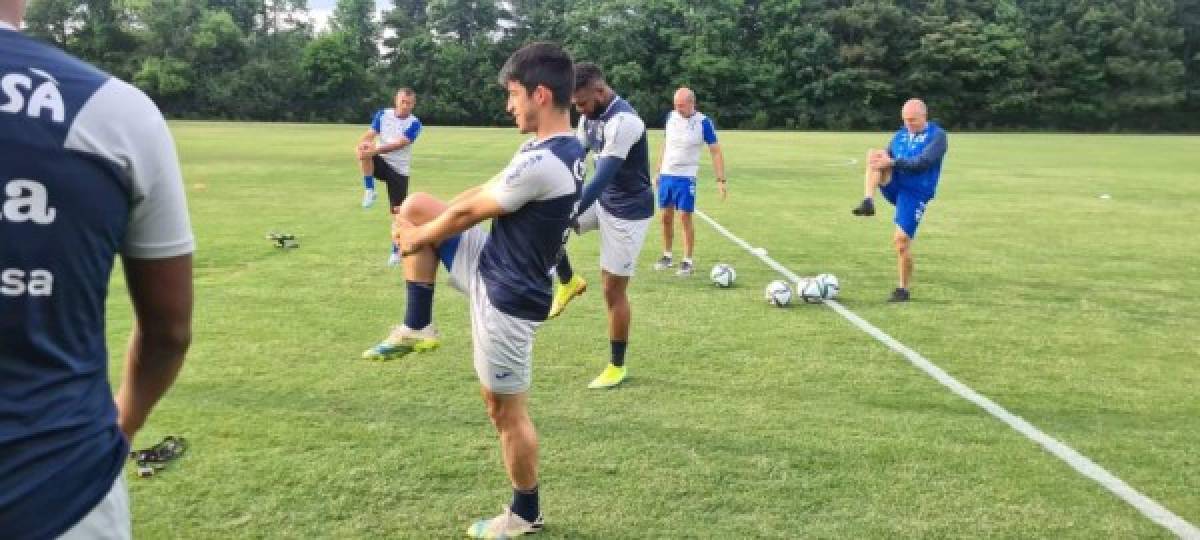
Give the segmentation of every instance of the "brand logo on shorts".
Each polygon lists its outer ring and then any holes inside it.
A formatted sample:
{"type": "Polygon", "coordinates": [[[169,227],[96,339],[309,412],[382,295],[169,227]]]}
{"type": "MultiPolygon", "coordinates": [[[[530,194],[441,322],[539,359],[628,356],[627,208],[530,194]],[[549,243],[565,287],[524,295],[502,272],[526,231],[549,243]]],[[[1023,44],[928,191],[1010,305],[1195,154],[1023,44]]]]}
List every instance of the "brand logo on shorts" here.
{"type": "Polygon", "coordinates": [[[507,372],[505,373],[499,373],[495,374],[495,378],[498,379],[503,379],[508,377],[513,374],[511,372],[507,372]]]}

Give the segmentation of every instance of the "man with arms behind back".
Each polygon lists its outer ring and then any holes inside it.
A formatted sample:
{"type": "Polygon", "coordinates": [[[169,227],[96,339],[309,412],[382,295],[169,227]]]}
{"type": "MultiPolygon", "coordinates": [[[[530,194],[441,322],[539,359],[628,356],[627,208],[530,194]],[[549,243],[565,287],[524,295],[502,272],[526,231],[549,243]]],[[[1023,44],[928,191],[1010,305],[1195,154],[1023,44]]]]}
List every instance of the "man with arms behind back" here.
{"type": "Polygon", "coordinates": [[[120,475],[131,439],[177,375],[190,340],[193,242],[174,143],[157,108],[142,92],[56,49],[16,32],[24,10],[24,0],[0,0],[0,203],[0,536],[7,538],[130,538],[131,528],[126,489],[120,475]],[[120,252],[137,322],[130,341],[123,382],[114,403],[107,376],[104,307],[115,254],[120,252]]]}

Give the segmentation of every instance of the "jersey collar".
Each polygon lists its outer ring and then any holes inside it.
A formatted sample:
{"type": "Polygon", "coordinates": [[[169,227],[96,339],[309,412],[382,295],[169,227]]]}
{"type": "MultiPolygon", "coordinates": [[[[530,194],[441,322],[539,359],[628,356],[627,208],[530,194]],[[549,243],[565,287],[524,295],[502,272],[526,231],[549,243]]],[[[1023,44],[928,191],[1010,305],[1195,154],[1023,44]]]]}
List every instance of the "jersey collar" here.
{"type": "Polygon", "coordinates": [[[532,148],[537,147],[555,138],[565,137],[576,138],[576,133],[569,131],[565,131],[550,135],[542,139],[531,139],[527,144],[527,148],[532,148]]]}
{"type": "Polygon", "coordinates": [[[622,98],[614,93],[613,98],[610,102],[606,107],[605,111],[600,115],[600,118],[604,118],[610,113],[612,109],[622,98]]]}

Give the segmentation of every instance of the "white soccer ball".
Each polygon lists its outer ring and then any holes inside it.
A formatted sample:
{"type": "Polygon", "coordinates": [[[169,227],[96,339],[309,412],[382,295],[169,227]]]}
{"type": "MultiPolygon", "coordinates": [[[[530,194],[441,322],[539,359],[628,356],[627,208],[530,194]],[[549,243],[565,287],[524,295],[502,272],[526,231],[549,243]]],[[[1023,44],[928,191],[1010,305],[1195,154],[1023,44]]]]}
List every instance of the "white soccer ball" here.
{"type": "Polygon", "coordinates": [[[824,289],[821,295],[822,298],[829,300],[837,298],[840,291],[840,286],[838,278],[832,274],[824,273],[813,278],[824,285],[824,289]]]}
{"type": "Polygon", "coordinates": [[[817,278],[803,278],[797,283],[796,288],[804,303],[821,303],[825,298],[826,288],[823,282],[817,278]]]}
{"type": "Polygon", "coordinates": [[[717,287],[726,288],[731,287],[734,283],[736,279],[736,273],[734,269],[731,265],[723,263],[715,264],[710,272],[710,279],[717,287]]]}
{"type": "Polygon", "coordinates": [[[781,280],[776,280],[768,284],[765,290],[765,298],[767,302],[778,307],[783,307],[790,304],[792,297],[792,290],[786,282],[781,280]]]}

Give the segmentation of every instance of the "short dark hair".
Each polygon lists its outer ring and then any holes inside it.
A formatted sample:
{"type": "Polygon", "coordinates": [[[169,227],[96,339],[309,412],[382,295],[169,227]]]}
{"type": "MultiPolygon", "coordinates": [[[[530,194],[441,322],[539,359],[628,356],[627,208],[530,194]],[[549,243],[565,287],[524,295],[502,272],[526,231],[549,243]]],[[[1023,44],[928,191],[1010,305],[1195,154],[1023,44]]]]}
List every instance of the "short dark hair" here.
{"type": "Polygon", "coordinates": [[[576,91],[582,89],[598,82],[605,82],[604,74],[599,66],[590,62],[581,62],[574,65],[575,74],[574,87],[576,91]]]}
{"type": "Polygon", "coordinates": [[[573,61],[570,55],[557,44],[546,42],[535,42],[524,46],[510,56],[500,71],[498,82],[503,86],[510,82],[519,82],[531,95],[538,86],[544,86],[551,91],[554,106],[560,108],[570,107],[574,74],[573,61]]]}
{"type": "Polygon", "coordinates": [[[402,94],[416,98],[416,93],[412,88],[408,87],[402,87],[397,90],[397,94],[402,94]]]}

